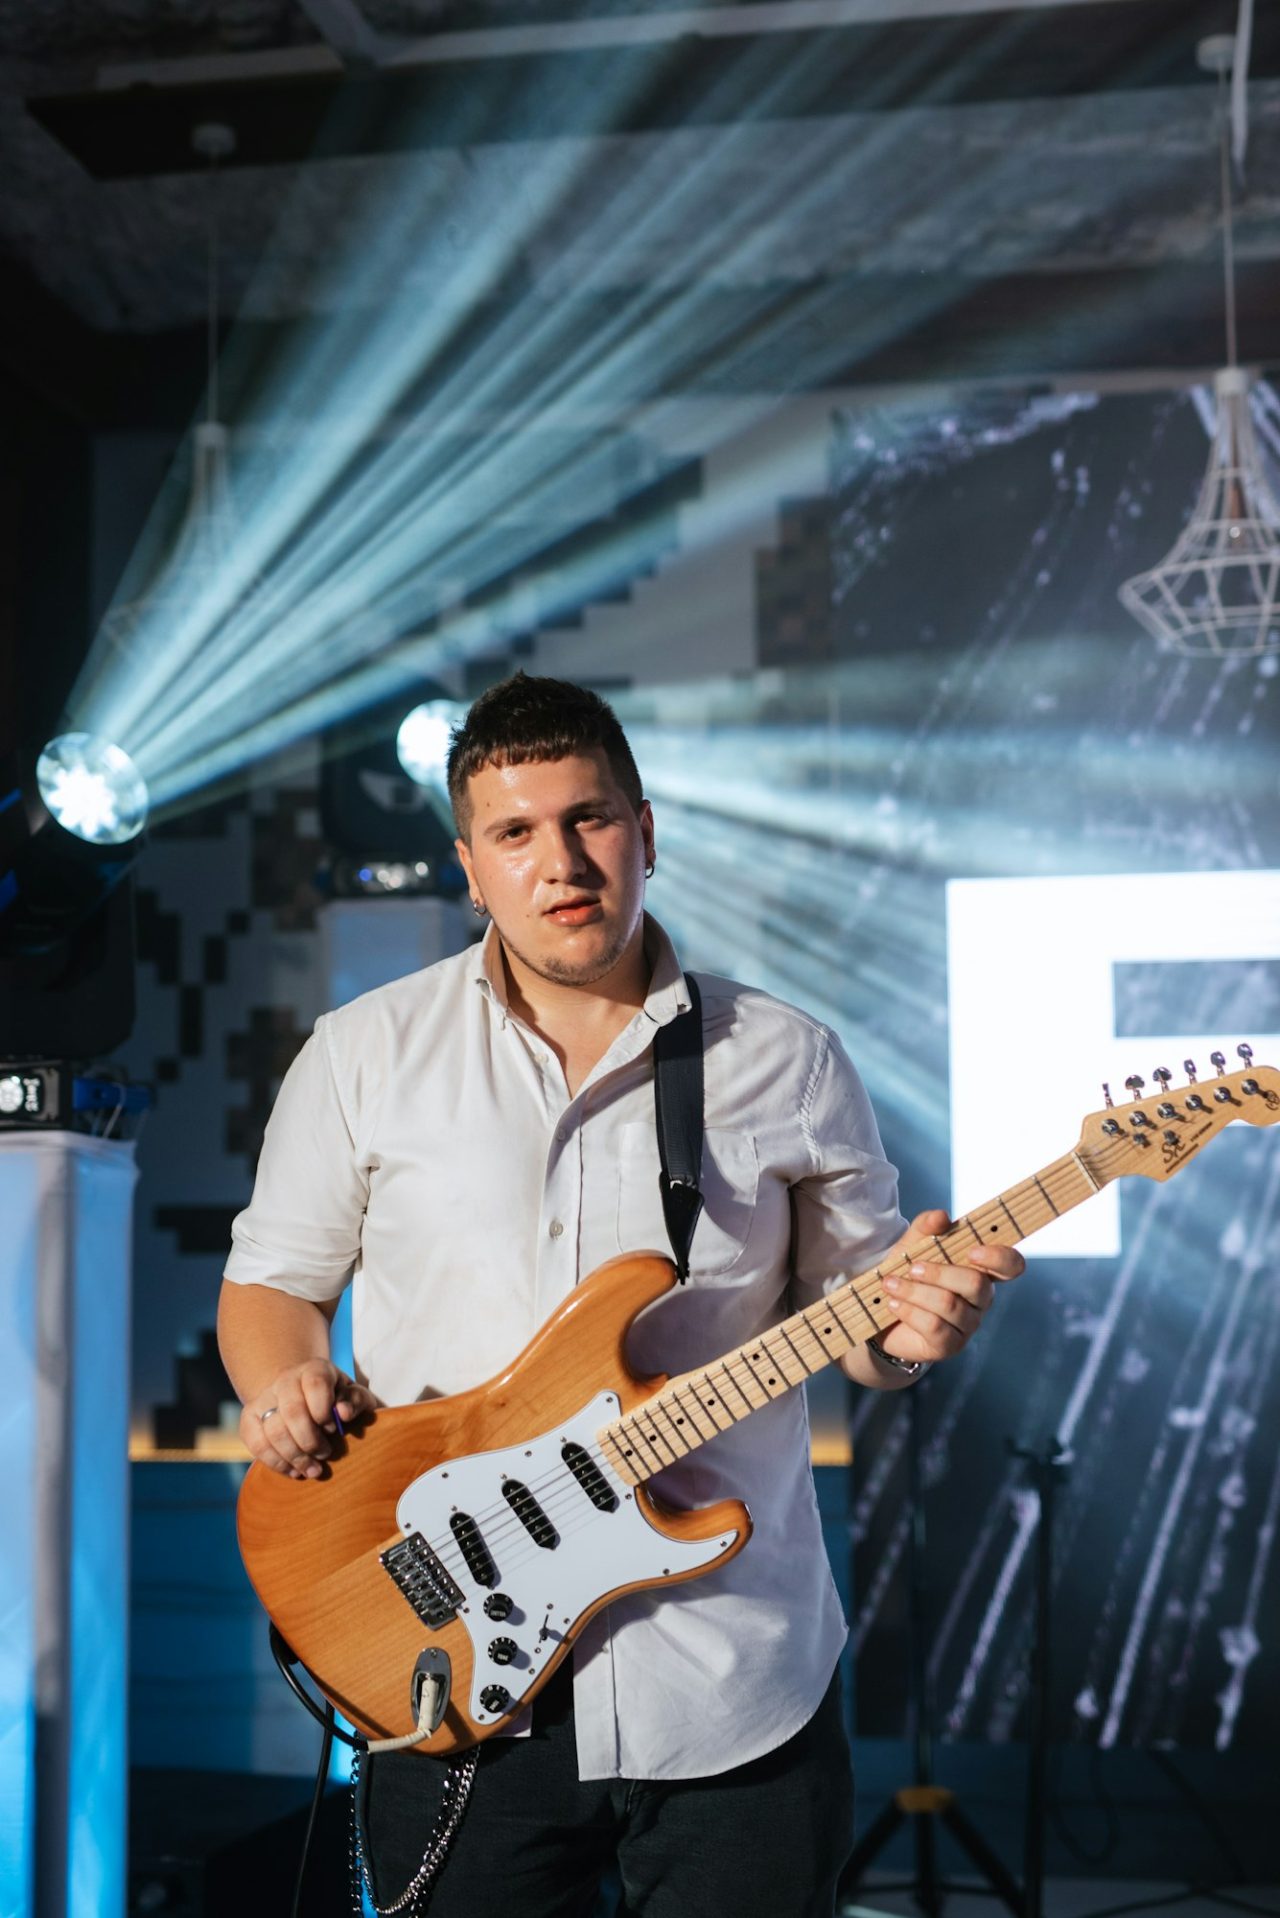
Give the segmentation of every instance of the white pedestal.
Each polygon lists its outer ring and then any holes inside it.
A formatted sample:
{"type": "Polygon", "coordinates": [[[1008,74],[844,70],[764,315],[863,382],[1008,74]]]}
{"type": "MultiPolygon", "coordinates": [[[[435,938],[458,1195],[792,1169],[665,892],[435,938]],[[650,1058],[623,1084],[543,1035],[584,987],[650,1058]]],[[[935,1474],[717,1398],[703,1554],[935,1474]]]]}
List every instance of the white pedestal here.
{"type": "Polygon", "coordinates": [[[0,1401],[0,1453],[5,1521],[0,1562],[0,1915],[11,1918],[124,1918],[126,1881],[130,1258],[135,1165],[132,1146],[65,1132],[0,1134],[0,1346],[6,1357],[0,1401]]]}

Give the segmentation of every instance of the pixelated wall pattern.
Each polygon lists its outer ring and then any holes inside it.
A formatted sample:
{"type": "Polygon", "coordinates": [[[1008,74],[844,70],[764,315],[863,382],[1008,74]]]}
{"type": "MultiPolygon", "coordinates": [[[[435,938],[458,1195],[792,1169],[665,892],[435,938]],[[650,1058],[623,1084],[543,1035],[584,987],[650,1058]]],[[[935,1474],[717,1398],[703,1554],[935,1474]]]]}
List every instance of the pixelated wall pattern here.
{"type": "Polygon", "coordinates": [[[833,658],[831,503],[828,499],[785,501],[780,508],[778,547],[758,554],[756,566],[758,661],[761,667],[817,665],[833,658]]]}
{"type": "Polygon", "coordinates": [[[159,826],[138,864],[139,1015],[125,1057],[132,1075],[155,1082],[158,1103],[140,1138],[135,1253],[134,1440],[180,1446],[210,1422],[210,1378],[221,1374],[210,1336],[232,1217],[247,1201],[265,1123],[281,1077],[325,1006],[315,878],[322,851],[313,783],[272,785],[264,780],[247,793],[159,826]]]}

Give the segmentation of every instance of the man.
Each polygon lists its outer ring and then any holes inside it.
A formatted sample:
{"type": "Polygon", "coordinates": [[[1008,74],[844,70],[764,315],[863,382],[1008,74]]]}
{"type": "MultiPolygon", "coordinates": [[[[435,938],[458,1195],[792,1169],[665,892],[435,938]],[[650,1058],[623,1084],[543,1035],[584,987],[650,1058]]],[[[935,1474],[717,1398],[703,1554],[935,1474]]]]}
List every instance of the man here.
{"type": "MultiPolygon", "coordinates": [[[[652,1037],[690,1001],[668,938],[643,911],[644,881],[656,861],[653,816],[613,711],[583,688],[518,675],[478,699],[452,745],[449,785],[473,907],[493,920],[482,946],[369,995],[323,1019],[287,1077],[268,1131],[252,1204],[238,1221],[218,1318],[223,1357],[244,1406],[240,1430],[255,1459],[303,1479],[324,1472],[334,1420],[475,1385],[505,1367],[579,1280],[617,1252],[666,1247],[653,1110],[652,1037]],[[354,1381],[328,1359],[328,1322],[354,1272],[354,1381]]],[[[485,1743],[468,1808],[432,1893],[432,1918],[503,1911],[510,1918],[586,1918],[604,1869],[616,1858],[629,1912],[649,1918],[813,1918],[832,1912],[835,1881],[851,1846],[851,1782],[835,1672],[844,1631],[817,1524],[802,1393],[790,1392],[710,1441],[654,1482],[669,1504],[745,1498],[755,1532],[738,1558],[699,1580],[617,1600],[589,1626],[516,1735],[485,1743]]],[[[866,1094],[834,1035],[806,1015],[744,985],[702,976],[705,1074],[704,1212],[693,1236],[690,1278],[638,1318],[628,1356],[640,1374],[703,1365],[881,1258],[904,1230],[866,1094]]],[[[1017,1252],[988,1245],[961,1266],[919,1266],[897,1283],[898,1323],[843,1362],[859,1385],[895,1390],[965,1345],[990,1303],[994,1284],[1023,1270],[1017,1252]]],[[[398,1899],[417,1871],[441,1800],[442,1764],[411,1751],[370,1758],[365,1779],[366,1850],[380,1907],[398,1899]]],[[[946,1230],[945,1213],[916,1219],[912,1238],[946,1230]]]]}

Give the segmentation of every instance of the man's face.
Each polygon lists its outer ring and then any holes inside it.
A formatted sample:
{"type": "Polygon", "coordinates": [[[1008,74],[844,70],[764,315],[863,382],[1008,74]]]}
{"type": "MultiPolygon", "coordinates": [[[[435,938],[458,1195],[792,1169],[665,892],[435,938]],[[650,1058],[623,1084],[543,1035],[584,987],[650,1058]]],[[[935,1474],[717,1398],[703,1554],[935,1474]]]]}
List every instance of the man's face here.
{"type": "Polygon", "coordinates": [[[486,905],[509,955],[537,976],[563,984],[589,985],[605,977],[621,959],[638,931],[642,914],[645,868],[653,856],[652,816],[647,800],[638,814],[616,782],[603,750],[557,760],[485,767],[470,779],[468,793],[472,809],[469,840],[456,842],[473,897],[486,905]]]}

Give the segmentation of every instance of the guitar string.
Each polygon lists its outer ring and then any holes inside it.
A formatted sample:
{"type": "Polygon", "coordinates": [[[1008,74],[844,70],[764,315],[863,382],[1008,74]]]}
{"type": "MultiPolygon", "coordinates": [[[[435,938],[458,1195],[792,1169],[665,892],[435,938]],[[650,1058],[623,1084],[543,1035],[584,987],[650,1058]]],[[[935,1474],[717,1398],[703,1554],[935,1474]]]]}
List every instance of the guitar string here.
{"type": "MultiPolygon", "coordinates": [[[[1052,1173],[1045,1169],[1049,1184],[1036,1174],[997,1198],[975,1209],[935,1241],[936,1251],[922,1250],[901,1253],[893,1262],[887,1262],[834,1288],[834,1292],[852,1293],[871,1314],[863,1294],[892,1273],[913,1263],[945,1263],[950,1255],[955,1234],[966,1226],[981,1243],[1002,1243],[1001,1238],[982,1239],[974,1224],[975,1213],[979,1219],[998,1208],[1004,1211],[1017,1230],[1019,1239],[1030,1235],[1018,1225],[1007,1201],[1018,1202],[1020,1193],[1029,1194],[1036,1187],[1055,1213],[1071,1209],[1093,1192],[1068,1197],[1068,1187],[1075,1185],[1077,1176],[1090,1177],[1074,1152],[1058,1161],[1052,1173]],[[1059,1209],[1054,1203],[1055,1196],[1067,1199],[1067,1204],[1059,1209]]],[[[559,1515],[558,1534],[562,1541],[603,1516],[592,1504],[584,1489],[568,1468],[561,1465],[552,1475],[529,1487],[549,1517],[555,1512],[559,1515]]],[[[541,1550],[530,1538],[515,1513],[508,1507],[505,1513],[496,1507],[482,1517],[490,1520],[490,1531],[486,1541],[496,1554],[500,1549],[503,1563],[498,1576],[510,1583],[510,1574],[520,1569],[541,1550]],[[518,1540],[523,1530],[527,1541],[522,1549],[510,1555],[498,1541],[513,1533],[518,1540]],[[502,1521],[495,1530],[492,1523],[495,1517],[502,1521]]],[[[819,1364],[811,1372],[800,1346],[805,1338],[815,1340],[817,1336],[809,1316],[811,1312],[819,1318],[831,1299],[815,1301],[815,1306],[790,1316],[760,1335],[760,1344],[780,1330],[791,1355],[805,1368],[805,1378],[824,1368],[833,1355],[818,1343],[814,1348],[819,1356],[819,1364]],[[796,1337],[782,1329],[789,1324],[796,1330],[796,1337]],[[796,1320],[803,1320],[803,1333],[796,1325],[796,1320]]],[[[682,1404],[681,1395],[699,1375],[697,1371],[692,1374],[682,1374],[675,1390],[669,1385],[660,1388],[651,1401],[644,1402],[612,1423],[615,1428],[629,1418],[652,1424],[658,1430],[658,1423],[651,1412],[645,1417],[645,1406],[656,1404],[661,1408],[667,1423],[671,1423],[671,1407],[682,1404]]],[[[731,1417],[733,1424],[771,1401],[769,1397],[757,1404],[742,1391],[735,1376],[735,1368],[760,1391],[764,1389],[745,1356],[727,1355],[698,1370],[705,1374],[721,1367],[747,1405],[747,1412],[731,1417]]],[[[1093,1150],[1089,1162],[1098,1172],[1109,1173],[1113,1160],[1126,1154],[1134,1142],[1127,1135],[1093,1150]]],[[[608,1471],[608,1462],[598,1445],[589,1444],[583,1448],[597,1468],[608,1471]]],[[[694,1424],[692,1451],[717,1433],[704,1433],[694,1424]]],[[[452,1550],[461,1558],[461,1549],[452,1535],[444,1551],[452,1550]]],[[[787,1379],[782,1396],[796,1385],[805,1381],[787,1379]]],[[[670,1443],[663,1439],[663,1449],[672,1450],[670,1443]]],[[[781,1363],[774,1359],[779,1371],[786,1375],[781,1363]]],[[[648,1445],[658,1454],[651,1438],[648,1445]]],[[[759,1349],[750,1356],[759,1359],[759,1349]]],[[[832,1306],[832,1315],[841,1323],[832,1306]]],[[[741,1355],[745,1348],[735,1349],[741,1355]]]]}
{"type": "MultiPolygon", "coordinates": [[[[1092,1189],[1073,1198],[1068,1190],[1077,1185],[1078,1176],[1090,1177],[1075,1153],[1064,1156],[1053,1168],[1043,1168],[1044,1177],[1035,1175],[1008,1190],[999,1198],[974,1209],[937,1241],[937,1250],[919,1250],[902,1253],[894,1260],[845,1282],[841,1290],[852,1293],[865,1305],[863,1294],[894,1270],[915,1262],[942,1263],[951,1251],[950,1241],[966,1226],[979,1239],[973,1217],[989,1216],[998,1206],[1018,1226],[1007,1202],[1011,1200],[1018,1204],[1021,1196],[1031,1196],[1034,1187],[1056,1212],[1072,1209],[1075,1204],[1092,1195],[1092,1189]],[[1054,1205],[1054,1196],[1068,1200],[1061,1209],[1054,1205]]],[[[703,1434],[695,1422],[691,1434],[694,1442],[683,1453],[675,1452],[670,1440],[661,1435],[661,1424],[672,1426],[677,1422],[672,1410],[683,1403],[679,1393],[689,1390],[698,1377],[696,1373],[682,1375],[674,1391],[670,1385],[662,1387],[652,1400],[644,1402],[614,1422],[615,1427],[630,1419],[653,1425],[659,1436],[656,1444],[652,1435],[646,1435],[646,1445],[660,1461],[661,1470],[718,1434],[714,1432],[703,1434]],[[663,1416],[660,1421],[644,1408],[658,1404],[663,1416]],[[659,1447],[674,1454],[671,1460],[662,1462],[659,1447]]],[[[581,1509],[581,1519],[569,1526],[561,1516],[560,1525],[562,1536],[591,1520],[592,1512],[580,1503],[586,1495],[572,1474],[561,1468],[553,1477],[541,1481],[529,1490],[542,1494],[539,1501],[548,1515],[581,1509]]],[[[731,1417],[733,1424],[773,1400],[768,1397],[756,1404],[739,1384],[739,1375],[758,1390],[765,1390],[746,1358],[730,1355],[701,1370],[705,1373],[722,1368],[747,1408],[746,1412],[731,1417]]],[[[498,1513],[496,1509],[487,1516],[491,1522],[487,1538],[497,1552],[499,1537],[503,1539],[502,1553],[508,1570],[516,1569],[540,1549],[534,1543],[508,1559],[504,1540],[514,1531],[518,1540],[520,1522],[515,1515],[498,1513]],[[504,1528],[493,1529],[492,1520],[495,1515],[501,1520],[511,1520],[504,1528]]],[[[1091,1163],[1096,1170],[1109,1174],[1114,1160],[1127,1154],[1134,1142],[1126,1135],[1092,1150],[1091,1163]]],[[[805,1315],[798,1313],[768,1329],[761,1337],[762,1344],[771,1334],[782,1330],[787,1346],[799,1363],[806,1366],[805,1376],[812,1376],[814,1370],[824,1369],[828,1360],[825,1348],[818,1346],[814,1348],[821,1356],[819,1366],[809,1370],[797,1340],[782,1328],[805,1315]]],[[[607,1468],[608,1462],[604,1455],[587,1447],[589,1455],[598,1468],[607,1468]]],[[[802,1378],[788,1382],[777,1396],[782,1396],[796,1385],[805,1382],[802,1378]]],[[[821,1314],[825,1301],[820,1300],[805,1312],[821,1314]]],[[[816,1336],[811,1324],[806,1323],[804,1330],[810,1340],[816,1336]]],[[[785,1368],[769,1354],[785,1378],[785,1368]]],[[[1019,1228],[1019,1237],[1029,1236],[1028,1232],[1019,1228]]],[[[760,1352],[751,1353],[751,1359],[759,1359],[760,1352]]],[[[991,1239],[981,1243],[998,1243],[1002,1241],[991,1239]]],[[[1039,1225],[1030,1227],[1030,1232],[1039,1229],[1039,1225]]]]}
{"type": "MultiPolygon", "coordinates": [[[[852,1292],[865,1306],[863,1291],[869,1291],[883,1278],[916,1262],[943,1264],[948,1244],[966,1225],[979,1237],[971,1223],[974,1215],[989,1214],[998,1208],[1007,1212],[1012,1224],[1019,1225],[1008,1206],[1008,1202],[1018,1203],[1021,1196],[1031,1197],[1036,1189],[1056,1213],[1070,1209],[1093,1191],[1069,1199],[1068,1190],[1080,1177],[1089,1178],[1073,1154],[1067,1154],[1051,1167],[1016,1184],[997,1198],[975,1208],[937,1241],[938,1250],[930,1249],[928,1240],[919,1242],[920,1250],[900,1253],[896,1259],[846,1281],[834,1290],[835,1295],[852,1292]],[[1061,1208],[1054,1206],[1054,1196],[1068,1198],[1068,1204],[1061,1208]]],[[[695,1441],[680,1453],[661,1432],[661,1423],[674,1424],[671,1409],[662,1402],[670,1395],[677,1408],[681,1402],[677,1392],[687,1390],[699,1372],[679,1375],[684,1382],[673,1395],[671,1385],[662,1387],[653,1397],[623,1414],[604,1430],[614,1430],[628,1421],[653,1425],[658,1439],[646,1434],[644,1444],[659,1461],[659,1471],[678,1461],[717,1434],[702,1434],[695,1423],[689,1435],[695,1441]],[[646,1411],[646,1406],[658,1405],[661,1419],[646,1411]],[[673,1454],[667,1461],[662,1458],[663,1451],[673,1454]]],[[[743,1382],[761,1392],[766,1390],[740,1348],[698,1370],[705,1374],[722,1368],[748,1409],[735,1416],[720,1395],[720,1401],[734,1424],[804,1382],[804,1378],[786,1382],[782,1391],[756,1402],[743,1387],[743,1382]]],[[[576,1500],[587,1496],[567,1467],[559,1466],[548,1476],[527,1487],[549,1518],[575,1506],[576,1500]]],[[[504,1551],[507,1539],[527,1534],[527,1529],[509,1505],[468,1514],[481,1532],[492,1552],[504,1551]]],[[[1113,1160],[1126,1154],[1134,1142],[1128,1136],[1094,1148],[1089,1160],[1100,1172],[1109,1173],[1113,1160]]],[[[820,1316],[833,1295],[767,1329],[757,1344],[813,1311],[820,1316]]],[[[451,1532],[449,1538],[425,1541],[438,1557],[454,1551],[463,1556],[451,1532]]],[[[593,1463],[608,1474],[611,1469],[604,1453],[590,1446],[586,1448],[593,1463]]],[[[806,1364],[793,1339],[783,1329],[783,1337],[799,1363],[806,1364]]],[[[829,1361],[824,1348],[818,1347],[823,1362],[813,1370],[822,1370],[829,1361]]],[[[805,1333],[811,1338],[815,1337],[811,1323],[805,1322],[805,1333]]],[[[1004,1242],[997,1238],[980,1240],[987,1244],[1004,1242]]],[[[530,1553],[542,1550],[531,1540],[530,1553]]],[[[784,1379],[786,1370],[773,1358],[784,1379]]],[[[1029,1235],[1019,1228],[1020,1239],[1029,1235]]],[[[813,1376],[815,1371],[807,1370],[805,1376],[813,1376]]],[[[649,1470],[644,1477],[657,1475],[649,1470]]],[[[838,1314],[831,1308],[838,1324],[838,1314]]]]}
{"type": "MultiPolygon", "coordinates": [[[[702,1434],[695,1423],[690,1434],[695,1442],[680,1453],[662,1433],[662,1424],[675,1425],[671,1407],[682,1404],[678,1394],[697,1379],[697,1372],[680,1376],[685,1382],[674,1394],[670,1385],[662,1387],[653,1399],[644,1402],[612,1423],[614,1427],[630,1420],[653,1425],[656,1431],[656,1443],[653,1434],[645,1434],[644,1444],[659,1460],[661,1469],[685,1456],[714,1434],[702,1434]],[[657,1404],[660,1416],[645,1415],[645,1406],[657,1404]],[[662,1459],[662,1451],[670,1452],[673,1456],[669,1461],[662,1459]],[[664,1399],[669,1399],[672,1404],[663,1404],[664,1399]]],[[[772,1400],[772,1394],[757,1403],[742,1385],[753,1386],[757,1392],[766,1391],[746,1357],[728,1354],[700,1370],[707,1372],[723,1368],[731,1384],[738,1393],[747,1409],[736,1417],[729,1411],[733,1424],[772,1400]]],[[[550,1518],[552,1505],[561,1510],[572,1503],[575,1496],[584,1496],[572,1474],[561,1466],[549,1477],[527,1486],[550,1518]],[[563,1497],[556,1496],[563,1489],[563,1497]]],[[[524,1528],[519,1518],[509,1507],[505,1509],[495,1506],[484,1512],[468,1514],[495,1550],[512,1534],[518,1537],[524,1528]]],[[[869,1290],[897,1268],[902,1268],[921,1259],[927,1263],[944,1263],[942,1241],[937,1250],[899,1254],[898,1258],[844,1283],[844,1288],[861,1298],[862,1290],[869,1290]]],[[[1080,1170],[1069,1156],[1050,1173],[1054,1192],[1060,1197],[1066,1196],[1066,1185],[1073,1183],[1080,1170]]],[[[1004,1197],[1017,1203],[1021,1194],[1030,1195],[1033,1187],[1038,1187],[1042,1195],[1048,1197],[1042,1180],[1034,1176],[1010,1188],[1004,1197]]],[[[807,1364],[794,1339],[784,1332],[783,1336],[796,1359],[802,1365],[807,1364]]],[[[781,1321],[761,1335],[761,1342],[767,1341],[770,1335],[804,1314],[793,1314],[789,1320],[781,1321]]],[[[451,1534],[448,1542],[443,1540],[427,1541],[435,1552],[448,1551],[454,1542],[451,1534]]],[[[822,1362],[815,1368],[806,1367],[805,1377],[814,1375],[814,1371],[824,1369],[827,1362],[825,1348],[817,1347],[822,1362]]],[[[980,1215],[998,1207],[1005,1209],[1003,1198],[974,1209],[980,1215]]],[[[1120,1141],[1116,1146],[1102,1149],[1103,1157],[1108,1160],[1128,1142],[1120,1141]]],[[[781,1397],[795,1385],[805,1382],[802,1378],[787,1382],[776,1396],[781,1397]]],[[[969,1221],[962,1219],[960,1225],[942,1236],[948,1241],[969,1221]]],[[[785,1370],[774,1355],[765,1353],[771,1363],[775,1364],[785,1379],[785,1370]]],[[[597,1467],[607,1466],[608,1461],[598,1454],[591,1454],[597,1467]]],[[[807,1324],[802,1335],[811,1340],[815,1337],[812,1326],[807,1324]]],[[[817,1300],[816,1305],[819,1315],[826,1302],[817,1300]]],[[[751,1353],[751,1358],[760,1358],[760,1352],[751,1353]]],[[[982,1243],[993,1243],[998,1241],[985,1239],[982,1243]]],[[[738,1354],[742,1354],[745,1348],[737,1348],[738,1354]]]]}

